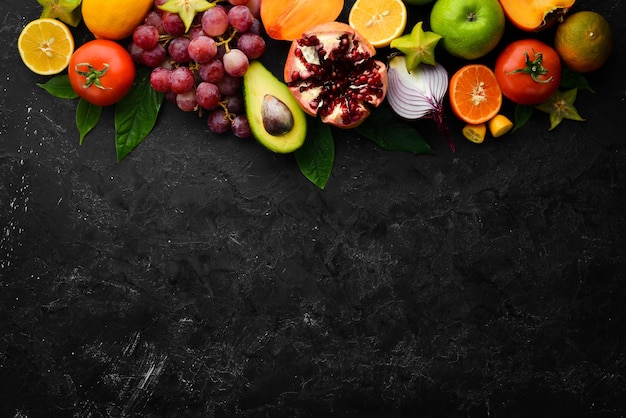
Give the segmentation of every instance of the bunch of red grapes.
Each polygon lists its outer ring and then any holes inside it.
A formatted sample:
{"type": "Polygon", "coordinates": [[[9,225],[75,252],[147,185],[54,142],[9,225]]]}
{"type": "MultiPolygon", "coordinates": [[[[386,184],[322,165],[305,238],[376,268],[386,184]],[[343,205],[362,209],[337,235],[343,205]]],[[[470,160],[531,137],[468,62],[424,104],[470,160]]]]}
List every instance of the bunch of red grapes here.
{"type": "Polygon", "coordinates": [[[155,0],[153,8],[146,17],[143,24],[135,28],[129,50],[136,62],[153,68],[150,78],[151,85],[154,90],[165,94],[167,99],[186,112],[197,111],[201,116],[207,114],[207,126],[212,132],[221,133],[232,131],[235,136],[242,138],[252,136],[245,112],[242,82],[251,60],[259,58],[265,52],[266,44],[261,32],[262,28],[259,18],[259,0],[224,0],[203,12],[196,13],[193,23],[187,32],[184,22],[178,14],[161,10],[157,7],[168,0],[155,0]]]}

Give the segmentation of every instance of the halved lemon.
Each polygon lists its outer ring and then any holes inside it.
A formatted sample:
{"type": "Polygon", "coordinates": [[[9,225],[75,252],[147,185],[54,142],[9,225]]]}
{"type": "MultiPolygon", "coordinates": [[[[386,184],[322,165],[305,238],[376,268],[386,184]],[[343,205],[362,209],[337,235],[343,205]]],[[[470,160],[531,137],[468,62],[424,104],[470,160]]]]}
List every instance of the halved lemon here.
{"type": "Polygon", "coordinates": [[[49,18],[41,18],[29,22],[23,29],[18,38],[18,49],[23,62],[32,71],[37,74],[44,75],[50,75],[59,73],[64,70],[68,66],[71,56],[74,51],[74,39],[67,25],[58,20],[49,18]]]}
{"type": "Polygon", "coordinates": [[[351,8],[348,19],[349,24],[375,47],[378,48],[387,47],[395,39],[402,35],[405,29],[407,21],[407,12],[405,4],[402,0],[357,0],[351,8]]]}

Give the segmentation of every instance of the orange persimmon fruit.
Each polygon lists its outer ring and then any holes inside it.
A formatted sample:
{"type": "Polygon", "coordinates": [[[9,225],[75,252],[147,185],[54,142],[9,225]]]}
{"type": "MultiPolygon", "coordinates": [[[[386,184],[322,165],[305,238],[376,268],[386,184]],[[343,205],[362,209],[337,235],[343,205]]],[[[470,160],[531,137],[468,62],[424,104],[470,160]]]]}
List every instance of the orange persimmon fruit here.
{"type": "Polygon", "coordinates": [[[562,20],[563,17],[574,4],[576,0],[499,0],[507,18],[517,27],[522,30],[529,32],[536,32],[546,29],[556,22],[562,20]]]}
{"type": "Polygon", "coordinates": [[[272,39],[281,40],[287,40],[291,41],[301,37],[306,30],[316,25],[336,20],[343,9],[344,4],[344,0],[326,0],[322,1],[298,0],[264,0],[261,2],[260,15],[266,32],[272,39]]]}

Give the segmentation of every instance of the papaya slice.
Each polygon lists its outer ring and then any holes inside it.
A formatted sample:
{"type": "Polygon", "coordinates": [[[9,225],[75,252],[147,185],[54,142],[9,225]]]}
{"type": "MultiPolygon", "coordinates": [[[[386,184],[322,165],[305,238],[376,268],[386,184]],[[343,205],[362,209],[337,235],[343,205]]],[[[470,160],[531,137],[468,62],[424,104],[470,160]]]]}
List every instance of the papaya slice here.
{"type": "Polygon", "coordinates": [[[292,40],[300,38],[305,31],[310,28],[319,24],[328,22],[335,21],[342,11],[344,6],[344,0],[326,0],[322,1],[300,0],[261,0],[260,15],[267,34],[272,38],[278,40],[292,40]]]}
{"type": "Polygon", "coordinates": [[[562,21],[563,17],[574,4],[576,0],[499,0],[500,3],[508,19],[517,27],[522,30],[529,32],[537,32],[546,29],[558,21],[562,21]]]}

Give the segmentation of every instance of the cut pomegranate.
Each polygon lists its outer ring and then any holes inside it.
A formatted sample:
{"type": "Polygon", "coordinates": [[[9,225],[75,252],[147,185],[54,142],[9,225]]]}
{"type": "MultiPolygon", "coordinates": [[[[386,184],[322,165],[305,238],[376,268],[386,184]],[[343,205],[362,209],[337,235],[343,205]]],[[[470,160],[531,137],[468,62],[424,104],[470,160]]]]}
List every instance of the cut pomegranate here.
{"type": "Polygon", "coordinates": [[[302,38],[293,41],[284,68],[284,77],[292,93],[304,111],[312,116],[320,116],[323,122],[342,128],[353,128],[365,120],[370,113],[372,107],[377,107],[385,98],[388,83],[387,70],[385,64],[373,58],[376,52],[375,48],[349,25],[339,22],[329,22],[314,27],[303,34],[302,38]]]}

